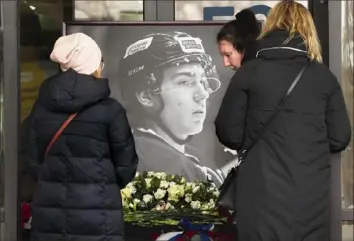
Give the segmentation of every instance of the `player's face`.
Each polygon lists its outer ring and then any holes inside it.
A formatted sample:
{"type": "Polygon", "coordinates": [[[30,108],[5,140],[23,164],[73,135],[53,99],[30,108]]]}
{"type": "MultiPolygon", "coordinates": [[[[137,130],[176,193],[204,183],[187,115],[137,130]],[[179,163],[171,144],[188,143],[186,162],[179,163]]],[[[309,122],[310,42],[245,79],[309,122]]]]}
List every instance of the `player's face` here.
{"type": "Polygon", "coordinates": [[[230,42],[223,40],[218,43],[218,48],[220,53],[223,57],[224,66],[227,67],[229,67],[235,70],[239,68],[241,66],[241,62],[243,58],[243,53],[239,53],[233,46],[230,42]]]}
{"type": "Polygon", "coordinates": [[[203,128],[203,124],[206,116],[206,101],[209,96],[209,93],[206,88],[207,86],[207,81],[204,70],[199,64],[184,64],[179,66],[171,67],[165,70],[163,76],[163,80],[161,84],[161,97],[164,104],[160,117],[164,124],[173,134],[181,139],[186,139],[188,136],[197,134],[201,132],[203,128]]]}

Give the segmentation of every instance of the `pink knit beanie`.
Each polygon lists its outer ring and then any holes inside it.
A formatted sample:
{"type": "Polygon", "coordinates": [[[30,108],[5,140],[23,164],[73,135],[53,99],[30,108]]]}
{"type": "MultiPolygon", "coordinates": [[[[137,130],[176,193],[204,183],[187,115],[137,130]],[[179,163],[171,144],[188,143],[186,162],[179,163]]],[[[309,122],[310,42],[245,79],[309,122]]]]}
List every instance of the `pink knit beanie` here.
{"type": "Polygon", "coordinates": [[[102,54],[100,49],[96,42],[90,37],[82,33],[76,33],[60,37],[56,42],[50,56],[51,60],[59,64],[63,72],[71,68],[77,72],[81,74],[85,74],[90,75],[94,73],[99,67],[101,63],[102,58],[102,54]]]}

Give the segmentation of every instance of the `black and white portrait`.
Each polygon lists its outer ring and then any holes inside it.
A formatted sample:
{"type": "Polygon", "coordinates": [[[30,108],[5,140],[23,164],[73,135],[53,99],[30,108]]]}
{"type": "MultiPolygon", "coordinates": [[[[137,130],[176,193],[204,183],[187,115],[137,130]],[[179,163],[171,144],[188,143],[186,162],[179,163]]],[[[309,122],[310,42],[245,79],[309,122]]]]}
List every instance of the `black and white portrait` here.
{"type": "Polygon", "coordinates": [[[213,182],[218,186],[222,183],[231,165],[235,163],[235,151],[225,149],[218,141],[215,135],[214,122],[219,106],[233,72],[223,66],[222,60],[218,52],[215,37],[221,25],[183,25],[179,26],[149,25],[129,26],[131,25],[92,26],[88,25],[74,26],[68,25],[66,33],[83,32],[95,39],[102,49],[106,72],[104,74],[109,78],[113,98],[117,98],[125,108],[131,125],[139,158],[138,172],[149,171],[164,172],[183,176],[189,181],[200,180],[213,182]]]}

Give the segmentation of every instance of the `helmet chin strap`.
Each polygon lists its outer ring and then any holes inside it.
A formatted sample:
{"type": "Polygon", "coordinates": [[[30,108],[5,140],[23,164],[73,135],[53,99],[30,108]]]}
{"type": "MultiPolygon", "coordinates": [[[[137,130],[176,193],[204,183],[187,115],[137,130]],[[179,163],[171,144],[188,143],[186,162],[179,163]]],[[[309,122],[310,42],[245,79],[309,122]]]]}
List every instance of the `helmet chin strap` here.
{"type": "Polygon", "coordinates": [[[189,136],[185,139],[182,139],[178,137],[172,132],[170,130],[164,123],[161,118],[161,114],[163,110],[165,107],[165,105],[162,99],[161,95],[158,94],[157,96],[159,100],[160,104],[158,110],[157,109],[156,115],[151,115],[150,118],[154,120],[157,125],[166,133],[178,144],[183,145],[190,141],[190,139],[193,137],[189,136]]]}

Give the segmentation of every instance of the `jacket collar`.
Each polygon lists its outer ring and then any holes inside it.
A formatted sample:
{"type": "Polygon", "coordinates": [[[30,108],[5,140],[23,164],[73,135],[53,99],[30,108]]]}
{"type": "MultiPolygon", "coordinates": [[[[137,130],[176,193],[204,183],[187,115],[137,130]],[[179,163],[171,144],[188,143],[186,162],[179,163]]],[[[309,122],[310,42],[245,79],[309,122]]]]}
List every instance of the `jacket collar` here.
{"type": "Polygon", "coordinates": [[[269,33],[260,41],[260,45],[259,50],[256,54],[257,58],[270,59],[285,59],[304,58],[308,58],[308,54],[306,46],[303,39],[300,35],[295,35],[290,41],[286,41],[289,36],[289,31],[277,29],[269,33]]]}
{"type": "Polygon", "coordinates": [[[303,53],[307,55],[307,51],[302,50],[302,49],[290,47],[271,47],[269,48],[264,48],[259,50],[256,54],[256,58],[258,58],[258,54],[259,56],[260,52],[265,51],[280,50],[297,51],[295,52],[303,53]]]}

